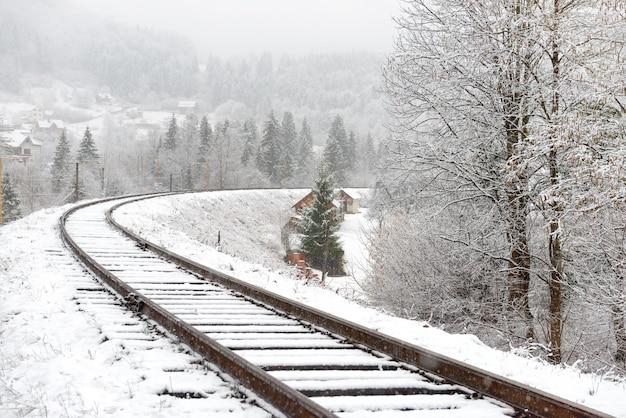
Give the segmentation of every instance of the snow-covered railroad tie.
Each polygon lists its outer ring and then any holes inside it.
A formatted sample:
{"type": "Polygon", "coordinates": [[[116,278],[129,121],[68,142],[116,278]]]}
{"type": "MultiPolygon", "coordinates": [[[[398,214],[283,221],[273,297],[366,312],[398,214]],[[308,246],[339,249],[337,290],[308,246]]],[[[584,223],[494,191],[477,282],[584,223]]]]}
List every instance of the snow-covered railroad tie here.
{"type": "Polygon", "coordinates": [[[71,211],[62,218],[67,241],[90,267],[124,299],[128,307],[151,318],[212,363],[287,416],[420,416],[429,411],[441,416],[465,416],[498,417],[524,414],[534,416],[596,416],[595,412],[550,397],[448,359],[274,295],[184,259],[139,239],[139,245],[108,223],[105,213],[120,201],[106,201],[71,211]]]}

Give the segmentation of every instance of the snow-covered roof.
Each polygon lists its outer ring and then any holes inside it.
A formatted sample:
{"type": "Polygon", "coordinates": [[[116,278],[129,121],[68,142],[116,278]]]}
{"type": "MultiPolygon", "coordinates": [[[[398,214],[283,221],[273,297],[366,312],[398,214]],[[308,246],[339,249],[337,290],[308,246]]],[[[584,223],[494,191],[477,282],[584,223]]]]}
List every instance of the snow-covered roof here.
{"type": "Polygon", "coordinates": [[[366,199],[370,197],[371,189],[367,188],[344,188],[340,190],[342,190],[349,196],[353,198],[354,199],[366,199]]]}
{"type": "Polygon", "coordinates": [[[197,102],[195,101],[179,101],[178,106],[178,108],[195,108],[197,102]]]}
{"type": "Polygon", "coordinates": [[[54,119],[52,120],[39,120],[36,122],[36,126],[41,129],[47,129],[51,128],[64,129],[64,124],[62,120],[54,119]]]}
{"type": "MultiPolygon", "coordinates": [[[[20,146],[23,142],[29,138],[30,132],[23,130],[15,130],[11,131],[2,133],[3,138],[5,138],[10,146],[15,148],[20,146]]],[[[34,145],[42,145],[41,141],[30,139],[34,145]]]]}

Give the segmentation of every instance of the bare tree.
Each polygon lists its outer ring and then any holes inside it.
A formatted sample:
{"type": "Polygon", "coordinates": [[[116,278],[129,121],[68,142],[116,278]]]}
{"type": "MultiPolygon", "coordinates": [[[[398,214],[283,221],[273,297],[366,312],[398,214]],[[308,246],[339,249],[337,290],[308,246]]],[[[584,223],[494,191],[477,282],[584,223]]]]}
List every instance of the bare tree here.
{"type": "MultiPolygon", "coordinates": [[[[437,230],[438,238],[490,258],[494,271],[506,272],[507,313],[500,316],[499,329],[509,328],[517,314],[522,328],[512,330],[511,337],[536,339],[545,344],[549,360],[556,363],[563,361],[562,344],[564,311],[574,309],[576,287],[570,277],[589,275],[590,271],[575,271],[567,266],[572,245],[569,236],[592,243],[580,225],[592,225],[591,210],[580,211],[580,199],[593,197],[590,162],[600,158],[603,169],[619,173],[621,158],[615,158],[619,140],[609,140],[605,134],[609,126],[613,137],[623,138],[623,108],[615,99],[625,86],[622,61],[625,31],[624,1],[558,0],[494,0],[478,2],[431,0],[406,0],[395,49],[384,70],[384,86],[388,99],[387,106],[393,115],[395,136],[386,144],[387,162],[379,191],[385,206],[422,214],[428,222],[446,222],[447,228],[423,229],[427,234],[437,230]],[[479,218],[490,226],[483,229],[473,222],[451,228],[462,216],[479,218]],[[535,331],[545,329],[545,339],[535,331]]],[[[613,306],[614,318],[623,318],[623,307],[613,306]]],[[[594,209],[609,205],[613,200],[604,198],[594,209]]]]}

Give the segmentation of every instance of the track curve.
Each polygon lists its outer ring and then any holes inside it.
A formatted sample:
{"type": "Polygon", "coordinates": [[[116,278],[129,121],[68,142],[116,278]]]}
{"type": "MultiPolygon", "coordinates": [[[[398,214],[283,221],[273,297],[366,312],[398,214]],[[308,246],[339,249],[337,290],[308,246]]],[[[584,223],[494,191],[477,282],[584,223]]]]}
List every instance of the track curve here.
{"type": "Polygon", "coordinates": [[[125,300],[128,307],[151,318],[222,370],[250,389],[287,416],[308,417],[362,416],[365,410],[369,416],[409,415],[410,411],[436,411],[443,416],[468,416],[480,411],[481,416],[587,417],[606,415],[486,372],[279,296],[171,253],[134,235],[115,222],[111,214],[118,206],[138,200],[166,195],[158,194],[93,202],[73,208],[61,217],[61,231],[64,241],[88,267],[125,300]]]}

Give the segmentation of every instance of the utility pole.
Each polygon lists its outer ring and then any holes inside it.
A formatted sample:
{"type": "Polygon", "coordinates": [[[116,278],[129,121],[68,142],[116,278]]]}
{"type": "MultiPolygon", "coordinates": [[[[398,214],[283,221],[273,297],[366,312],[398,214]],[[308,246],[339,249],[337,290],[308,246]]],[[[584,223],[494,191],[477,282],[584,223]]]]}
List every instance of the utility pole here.
{"type": "Polygon", "coordinates": [[[80,163],[76,162],[75,171],[75,202],[78,202],[79,200],[79,164],[80,163]]]}

